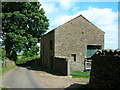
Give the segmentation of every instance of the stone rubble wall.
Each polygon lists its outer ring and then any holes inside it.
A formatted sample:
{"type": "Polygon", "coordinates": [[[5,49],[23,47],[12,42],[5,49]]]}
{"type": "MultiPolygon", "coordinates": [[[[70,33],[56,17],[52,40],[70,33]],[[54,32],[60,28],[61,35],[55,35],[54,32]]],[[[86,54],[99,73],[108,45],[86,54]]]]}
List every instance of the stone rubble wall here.
{"type": "Polygon", "coordinates": [[[92,57],[92,65],[90,78],[89,87],[92,88],[115,88],[119,87],[120,83],[120,50],[100,50],[102,51],[97,51],[92,57]]]}
{"type": "Polygon", "coordinates": [[[5,65],[3,66],[11,66],[15,65],[15,62],[11,60],[7,59],[5,59],[3,64],[5,65]]]}

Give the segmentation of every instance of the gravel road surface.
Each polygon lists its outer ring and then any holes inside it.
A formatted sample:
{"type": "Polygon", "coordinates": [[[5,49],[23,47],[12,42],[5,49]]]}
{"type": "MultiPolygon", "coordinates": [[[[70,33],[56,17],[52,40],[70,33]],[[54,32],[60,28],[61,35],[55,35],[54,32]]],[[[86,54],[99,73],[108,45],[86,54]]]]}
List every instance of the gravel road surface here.
{"type": "Polygon", "coordinates": [[[89,82],[89,78],[73,78],[70,76],[60,76],[52,74],[42,70],[38,70],[28,69],[20,67],[18,68],[16,68],[9,71],[4,74],[3,79],[3,86],[6,86],[10,88],[37,88],[41,89],[46,88],[52,88],[50,89],[56,88],[60,88],[62,90],[66,88],[71,88],[75,86],[76,87],[80,87],[81,85],[85,85],[89,82]]]}
{"type": "Polygon", "coordinates": [[[42,83],[42,81],[41,83],[39,79],[38,81],[38,78],[34,73],[29,70],[25,68],[17,68],[13,69],[6,73],[3,77],[3,86],[8,86],[10,88],[45,88],[45,87],[42,83]]]}

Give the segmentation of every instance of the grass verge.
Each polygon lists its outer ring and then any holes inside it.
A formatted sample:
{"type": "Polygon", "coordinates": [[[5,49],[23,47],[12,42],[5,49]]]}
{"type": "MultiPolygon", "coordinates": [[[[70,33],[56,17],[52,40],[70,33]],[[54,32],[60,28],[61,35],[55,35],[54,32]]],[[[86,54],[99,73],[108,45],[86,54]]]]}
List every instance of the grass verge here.
{"type": "Polygon", "coordinates": [[[76,71],[72,71],[71,77],[72,76],[74,78],[90,78],[90,72],[84,72],[76,71]]]}
{"type": "Polygon", "coordinates": [[[13,66],[2,66],[2,73],[4,73],[9,70],[15,68],[19,67],[15,65],[11,65],[13,66]]]}
{"type": "MultiPolygon", "coordinates": [[[[11,66],[2,66],[2,71],[1,69],[0,74],[1,76],[5,74],[5,72],[6,72],[11,69],[16,68],[19,66],[13,65],[11,66]]],[[[6,86],[2,86],[1,88],[0,86],[0,90],[7,90],[8,87],[6,86]]]]}

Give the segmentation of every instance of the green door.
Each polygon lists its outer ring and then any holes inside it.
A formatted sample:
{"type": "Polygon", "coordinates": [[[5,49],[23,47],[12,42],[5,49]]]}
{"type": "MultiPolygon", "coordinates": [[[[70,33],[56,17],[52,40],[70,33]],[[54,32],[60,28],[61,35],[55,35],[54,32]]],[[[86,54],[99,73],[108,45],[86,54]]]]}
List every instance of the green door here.
{"type": "Polygon", "coordinates": [[[101,49],[101,48],[100,44],[99,46],[97,45],[87,45],[87,49],[86,56],[89,57],[93,56],[93,54],[97,51],[101,49]]]}
{"type": "Polygon", "coordinates": [[[87,49],[87,57],[89,57],[93,56],[93,54],[99,49],[87,49]]]}

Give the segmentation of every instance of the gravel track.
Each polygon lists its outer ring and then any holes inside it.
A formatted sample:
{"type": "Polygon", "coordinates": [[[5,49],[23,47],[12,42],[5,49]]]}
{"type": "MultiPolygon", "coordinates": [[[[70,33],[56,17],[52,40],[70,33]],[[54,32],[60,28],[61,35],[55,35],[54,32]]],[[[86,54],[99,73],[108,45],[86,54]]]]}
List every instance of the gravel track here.
{"type": "Polygon", "coordinates": [[[39,79],[38,81],[38,78],[34,73],[29,70],[25,68],[17,68],[13,69],[7,72],[3,77],[3,86],[6,86],[10,88],[45,88],[45,87],[40,81],[39,79]]]}
{"type": "Polygon", "coordinates": [[[52,89],[54,88],[58,88],[62,90],[65,88],[70,88],[71,86],[74,87],[75,85],[75,87],[77,86],[78,87],[82,85],[86,85],[89,81],[89,79],[81,78],[74,78],[67,76],[62,76],[54,75],[50,73],[44,71],[38,70],[40,71],[36,70],[33,70],[20,67],[21,68],[16,68],[11,70],[4,74],[3,79],[3,86],[6,86],[10,88],[37,88],[41,89],[46,88],[52,89]]]}

